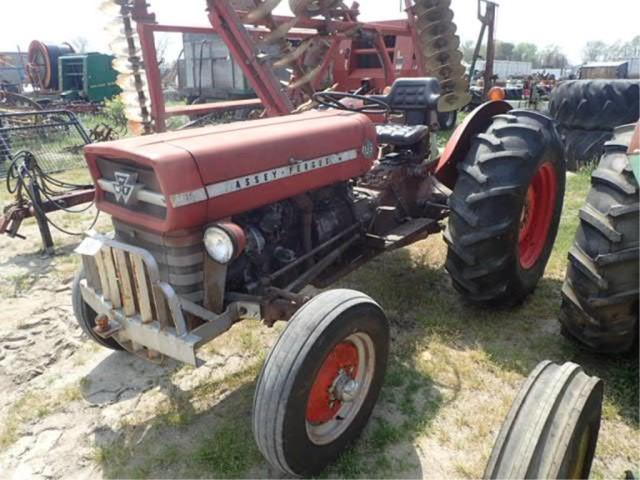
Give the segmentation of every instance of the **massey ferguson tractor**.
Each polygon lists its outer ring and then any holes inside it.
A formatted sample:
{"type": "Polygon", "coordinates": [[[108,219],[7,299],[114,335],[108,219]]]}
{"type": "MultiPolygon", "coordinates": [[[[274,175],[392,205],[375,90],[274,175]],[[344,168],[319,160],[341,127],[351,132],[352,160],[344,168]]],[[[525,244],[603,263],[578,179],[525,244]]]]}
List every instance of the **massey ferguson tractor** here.
{"type": "Polygon", "coordinates": [[[314,94],[316,108],[304,113],[89,145],[84,153],[96,186],[97,208],[113,217],[113,235],[91,232],[78,248],[83,266],[74,283],[73,301],[76,318],[87,335],[103,346],[155,360],[165,357],[198,366],[198,349],[242,320],[262,320],[267,327],[280,320],[289,322],[266,361],[256,386],[253,413],[253,430],[258,447],[272,466],[287,474],[299,476],[317,475],[356,439],[367,422],[382,387],[389,350],[389,327],[383,308],[363,292],[329,288],[333,282],[377,256],[443,231],[448,250],[446,266],[458,291],[468,301],[492,307],[517,305],[533,292],[544,271],[556,235],[564,198],[565,170],[559,137],[550,119],[538,113],[512,110],[508,103],[497,100],[478,107],[457,130],[441,156],[436,145],[438,107],[460,108],[436,78],[396,78],[388,94],[370,96],[330,91],[314,94]]]}

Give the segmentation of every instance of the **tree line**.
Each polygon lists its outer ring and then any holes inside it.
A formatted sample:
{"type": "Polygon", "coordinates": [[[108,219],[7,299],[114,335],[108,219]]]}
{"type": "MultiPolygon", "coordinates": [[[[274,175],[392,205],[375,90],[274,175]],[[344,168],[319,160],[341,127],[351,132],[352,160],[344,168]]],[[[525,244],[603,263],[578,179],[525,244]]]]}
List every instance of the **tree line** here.
{"type": "Polygon", "coordinates": [[[586,44],[583,53],[583,59],[585,62],[604,61],[623,59],[629,58],[640,57],[640,35],[634,37],[631,41],[625,42],[620,41],[610,44],[600,41],[591,41],[586,44]]]}
{"type": "MultiPolygon", "coordinates": [[[[526,42],[514,43],[496,40],[496,60],[502,60],[530,62],[534,68],[565,68],[571,65],[567,57],[558,45],[550,45],[540,48],[535,44],[526,42]]],[[[620,41],[610,44],[600,41],[591,41],[586,44],[583,50],[583,62],[604,61],[640,57],[640,34],[627,42],[620,41]]],[[[462,43],[461,48],[466,62],[471,63],[475,47],[475,42],[469,40],[462,43]]],[[[487,46],[483,46],[480,53],[481,58],[485,58],[487,46]]]]}

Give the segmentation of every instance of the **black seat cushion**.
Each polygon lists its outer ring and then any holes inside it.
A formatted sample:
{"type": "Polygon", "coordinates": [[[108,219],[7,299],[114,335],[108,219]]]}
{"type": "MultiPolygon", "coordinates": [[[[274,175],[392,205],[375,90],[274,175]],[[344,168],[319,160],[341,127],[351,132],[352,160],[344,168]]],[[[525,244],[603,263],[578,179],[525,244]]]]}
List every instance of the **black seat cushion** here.
{"type": "Polygon", "coordinates": [[[379,143],[401,147],[410,147],[419,143],[425,139],[429,132],[429,127],[422,125],[382,124],[384,125],[377,125],[376,129],[379,143]]]}
{"type": "Polygon", "coordinates": [[[441,91],[440,84],[436,78],[400,78],[395,81],[386,100],[392,110],[398,111],[417,110],[436,110],[441,91]]]}

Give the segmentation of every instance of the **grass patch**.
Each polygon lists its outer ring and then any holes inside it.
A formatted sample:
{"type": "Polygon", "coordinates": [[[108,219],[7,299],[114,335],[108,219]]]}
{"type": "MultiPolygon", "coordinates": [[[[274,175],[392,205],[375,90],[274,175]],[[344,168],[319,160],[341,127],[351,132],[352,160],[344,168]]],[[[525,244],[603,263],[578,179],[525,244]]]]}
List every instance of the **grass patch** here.
{"type": "Polygon", "coordinates": [[[235,421],[225,417],[222,424],[213,435],[204,439],[199,442],[200,446],[195,453],[193,457],[196,463],[206,471],[208,475],[218,478],[241,478],[254,465],[260,460],[260,455],[255,445],[248,423],[235,421]]]}
{"type": "Polygon", "coordinates": [[[17,441],[20,436],[23,425],[37,419],[48,416],[52,411],[52,406],[48,397],[41,394],[28,393],[17,400],[9,409],[5,417],[0,433],[0,451],[4,450],[17,441]]]}
{"type": "Polygon", "coordinates": [[[120,427],[121,433],[115,441],[111,439],[96,448],[94,459],[103,469],[107,478],[128,478],[165,476],[169,470],[172,476],[183,478],[234,478],[246,476],[246,472],[260,460],[260,455],[254,442],[250,424],[250,415],[253,390],[250,385],[262,366],[263,359],[259,357],[243,369],[221,378],[205,382],[188,391],[179,390],[173,383],[173,377],[168,385],[167,400],[159,405],[155,416],[144,423],[134,422],[123,423],[120,427]],[[144,441],[140,442],[138,435],[144,431],[144,441]]]}
{"type": "MultiPolygon", "coordinates": [[[[484,309],[465,303],[453,289],[444,267],[447,247],[437,235],[407,248],[381,256],[340,282],[342,286],[366,292],[383,306],[394,327],[393,357],[377,410],[393,412],[389,419],[374,419],[363,437],[332,470],[335,475],[348,477],[397,476],[403,470],[389,470],[375,465],[375,457],[382,455],[381,464],[394,466],[394,458],[388,459],[388,450],[404,444],[410,446],[427,439],[453,451],[460,451],[460,458],[447,467],[449,476],[481,477],[494,436],[523,380],[539,362],[547,359],[561,363],[572,361],[583,365],[588,374],[600,376],[606,383],[604,420],[612,423],[601,435],[598,457],[604,465],[626,458],[630,467],[640,463],[640,454],[634,453],[620,437],[622,430],[638,438],[638,358],[616,358],[596,356],[585,352],[561,336],[558,320],[561,301],[560,292],[566,269],[568,252],[573,244],[579,221],[578,211],[584,204],[589,189],[592,166],[568,177],[565,204],[557,239],[546,273],[535,293],[520,307],[513,309],[484,309]]],[[[615,473],[605,468],[605,478],[615,473]]]]}

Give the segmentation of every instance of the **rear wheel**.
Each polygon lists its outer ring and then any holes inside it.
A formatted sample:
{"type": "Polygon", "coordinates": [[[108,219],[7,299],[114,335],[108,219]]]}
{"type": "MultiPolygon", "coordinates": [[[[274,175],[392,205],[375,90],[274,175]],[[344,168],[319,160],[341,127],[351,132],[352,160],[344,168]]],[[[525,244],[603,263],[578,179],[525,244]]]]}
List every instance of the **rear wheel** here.
{"type": "Polygon", "coordinates": [[[566,279],[562,290],[563,310],[561,321],[565,335],[596,351],[608,353],[620,353],[630,350],[637,341],[638,331],[640,233],[640,215],[639,188],[626,154],[633,132],[634,125],[617,128],[613,139],[605,145],[605,151],[596,170],[592,173],[592,187],[588,195],[586,205],[579,211],[580,222],[574,245],[570,252],[566,279]]]}
{"type": "Polygon", "coordinates": [[[80,282],[85,278],[84,269],[80,269],[76,274],[72,286],[72,305],[75,317],[81,329],[87,337],[104,347],[114,350],[121,351],[125,349],[116,341],[112,338],[105,339],[97,335],[93,330],[96,325],[96,321],[97,313],[83,300],[80,288],[80,282]]]}
{"type": "Polygon", "coordinates": [[[604,150],[604,145],[612,136],[612,131],[595,131],[576,129],[572,130],[565,130],[564,139],[563,137],[565,158],[568,170],[573,171],[577,171],[580,167],[597,163],[604,150]]]}
{"type": "Polygon", "coordinates": [[[446,266],[458,291],[471,301],[495,305],[513,305],[519,303],[534,290],[546,267],[557,232],[563,203],[566,171],[558,135],[550,119],[536,112],[524,111],[512,111],[505,115],[497,115],[485,133],[477,135],[466,157],[459,165],[460,175],[450,199],[451,213],[445,239],[449,247],[446,266]]]}
{"type": "Polygon", "coordinates": [[[269,356],[259,378],[254,399],[253,424],[254,435],[259,448],[269,463],[284,473],[299,476],[315,476],[338,457],[359,435],[366,424],[376,402],[382,385],[388,356],[389,330],[386,318],[380,307],[366,295],[352,290],[332,290],[318,295],[296,313],[279,339],[269,356]]]}
{"type": "Polygon", "coordinates": [[[603,385],[600,379],[586,375],[579,365],[568,363],[561,366],[545,361],[538,365],[521,388],[498,435],[484,474],[485,479],[514,479],[533,478],[560,479],[588,479],[597,443],[601,418],[603,395],[603,385]]]}

